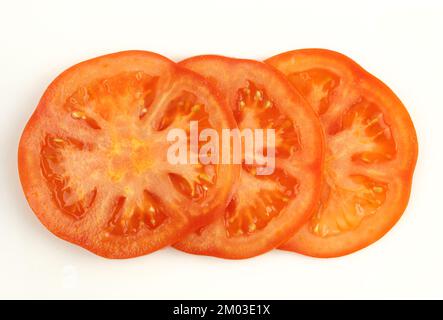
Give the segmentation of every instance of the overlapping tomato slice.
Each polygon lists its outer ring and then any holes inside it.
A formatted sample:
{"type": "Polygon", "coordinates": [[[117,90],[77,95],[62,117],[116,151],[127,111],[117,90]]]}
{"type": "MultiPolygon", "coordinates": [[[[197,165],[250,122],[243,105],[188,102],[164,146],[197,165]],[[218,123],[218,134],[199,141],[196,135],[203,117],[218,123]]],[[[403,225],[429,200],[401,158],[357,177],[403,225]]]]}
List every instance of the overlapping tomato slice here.
{"type": "Polygon", "coordinates": [[[19,148],[19,166],[20,178],[30,206],[45,226],[57,236],[82,246],[97,254],[111,258],[128,258],[148,253],[178,241],[188,233],[212,221],[226,206],[241,166],[212,164],[172,164],[167,161],[167,150],[171,143],[166,138],[170,128],[183,128],[189,137],[189,123],[196,120],[201,129],[210,128],[218,130],[235,127],[235,121],[204,80],[197,75],[156,54],[139,51],[129,51],[101,57],[81,63],[65,71],[50,85],[23,132],[19,148]]]}
{"type": "Polygon", "coordinates": [[[283,72],[294,86],[310,103],[321,119],[326,139],[326,150],[324,170],[324,181],[318,210],[293,238],[281,248],[317,257],[332,257],[351,253],[374,242],[389,230],[401,216],[408,202],[412,177],[417,157],[417,139],[411,119],[402,103],[389,88],[348,58],[332,51],[316,49],[290,51],[270,58],[266,62],[283,72]]]}
{"type": "Polygon", "coordinates": [[[176,248],[187,252],[235,259],[251,257],[265,252],[279,245],[289,238],[302,223],[310,216],[319,198],[323,144],[320,124],[315,114],[303,98],[296,92],[282,75],[264,64],[256,61],[232,59],[218,56],[201,56],[182,61],[181,65],[204,76],[217,87],[232,110],[237,123],[240,129],[275,129],[275,145],[265,143],[265,148],[275,148],[275,171],[267,175],[256,173],[263,167],[259,164],[245,161],[248,152],[244,149],[241,175],[237,190],[224,215],[214,222],[176,244],[176,248]]]}

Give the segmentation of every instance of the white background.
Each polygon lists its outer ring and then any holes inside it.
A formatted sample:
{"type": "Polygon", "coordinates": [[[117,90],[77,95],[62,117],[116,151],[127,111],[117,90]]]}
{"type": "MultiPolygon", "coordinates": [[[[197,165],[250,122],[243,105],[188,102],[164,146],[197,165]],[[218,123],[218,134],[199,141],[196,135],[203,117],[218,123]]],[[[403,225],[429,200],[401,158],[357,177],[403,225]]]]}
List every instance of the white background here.
{"type": "Polygon", "coordinates": [[[443,186],[443,101],[443,2],[397,1],[175,1],[8,1],[0,0],[0,252],[0,298],[99,298],[212,299],[355,298],[443,298],[443,186]],[[103,54],[130,49],[140,49],[154,51],[178,60],[197,54],[212,53],[260,59],[288,50],[309,47],[329,48],[345,53],[388,84],[399,96],[408,108],[417,129],[420,150],[410,203],[402,219],[388,235],[368,248],[346,257],[327,260],[309,258],[288,252],[276,251],[249,260],[229,261],[208,257],[187,255],[169,248],[137,259],[119,261],[106,260],[56,238],[39,223],[27,205],[18,180],[16,158],[19,136],[46,87],[55,76],[74,63],[103,54]]]}

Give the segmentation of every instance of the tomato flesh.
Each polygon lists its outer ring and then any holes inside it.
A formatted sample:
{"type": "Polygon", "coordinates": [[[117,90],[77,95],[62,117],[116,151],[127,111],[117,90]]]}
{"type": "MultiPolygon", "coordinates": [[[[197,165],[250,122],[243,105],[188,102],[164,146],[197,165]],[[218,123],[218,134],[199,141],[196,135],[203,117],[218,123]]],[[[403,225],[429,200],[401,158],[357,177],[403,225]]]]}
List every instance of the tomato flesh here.
{"type": "Polygon", "coordinates": [[[19,171],[24,190],[31,207],[43,223],[55,234],[105,257],[114,258],[127,258],[148,253],[175,242],[181,237],[214,219],[227,204],[239,167],[214,164],[172,164],[167,161],[167,150],[170,145],[166,137],[170,128],[183,128],[189,137],[188,123],[195,120],[201,128],[212,128],[218,131],[235,126],[235,122],[202,78],[188,71],[181,69],[165,58],[150,53],[137,51],[119,53],[90,60],[65,71],[47,90],[24,132],[19,146],[19,171]]]}
{"type": "Polygon", "coordinates": [[[417,155],[417,142],[414,128],[405,108],[395,95],[382,83],[367,73],[347,57],[327,50],[314,49],[293,51],[270,58],[267,62],[283,72],[294,86],[308,101],[320,117],[326,140],[326,149],[324,169],[324,178],[318,210],[313,216],[289,242],[281,248],[319,257],[332,257],[347,254],[362,248],[377,240],[396,222],[403,212],[406,205],[417,155]]]}
{"type": "Polygon", "coordinates": [[[248,154],[246,148],[243,155],[242,168],[237,190],[227,208],[224,216],[175,245],[179,249],[187,252],[233,259],[247,258],[266,252],[287,240],[299,225],[309,217],[319,196],[315,190],[320,186],[321,164],[323,153],[322,137],[317,117],[283,77],[275,71],[261,63],[247,60],[239,60],[216,56],[202,56],[186,60],[180,64],[206,77],[224,94],[240,130],[253,129],[275,129],[275,169],[271,175],[257,175],[260,165],[255,164],[247,164],[245,158],[248,154]],[[294,113],[289,112],[290,108],[297,109],[294,113]]]}

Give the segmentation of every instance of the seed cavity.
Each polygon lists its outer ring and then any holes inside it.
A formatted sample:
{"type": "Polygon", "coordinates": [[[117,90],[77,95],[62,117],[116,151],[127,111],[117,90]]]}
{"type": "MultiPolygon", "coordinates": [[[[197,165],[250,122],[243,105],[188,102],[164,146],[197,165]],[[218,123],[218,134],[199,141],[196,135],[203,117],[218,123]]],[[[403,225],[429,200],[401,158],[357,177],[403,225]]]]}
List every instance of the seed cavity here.
{"type": "Polygon", "coordinates": [[[167,219],[166,209],[158,196],[144,189],[141,202],[137,202],[132,196],[118,196],[115,200],[111,210],[111,217],[108,223],[108,232],[110,235],[123,236],[130,236],[135,235],[144,230],[154,230],[160,227],[167,219]]]}
{"type": "Polygon", "coordinates": [[[226,232],[228,237],[233,237],[252,234],[263,229],[286,208],[290,199],[295,199],[298,192],[298,180],[281,169],[277,169],[272,177],[251,175],[249,169],[243,173],[238,192],[229,204],[226,210],[225,217],[226,232]]]}
{"type": "Polygon", "coordinates": [[[64,160],[64,151],[77,152],[87,151],[89,147],[79,141],[69,138],[63,138],[47,135],[41,148],[40,153],[40,165],[42,174],[51,192],[53,200],[58,208],[64,213],[77,220],[82,219],[93,205],[97,195],[97,189],[87,190],[82,190],[81,186],[75,185],[65,171],[64,160]]]}
{"type": "Polygon", "coordinates": [[[376,214],[381,206],[385,201],[388,190],[388,183],[377,181],[366,176],[360,175],[349,176],[354,186],[353,188],[341,186],[338,182],[333,182],[327,174],[326,179],[327,184],[323,186],[321,203],[318,210],[312,219],[310,229],[313,234],[322,237],[334,236],[340,234],[356,229],[366,218],[376,214]],[[335,183],[332,187],[331,183],[335,183]]]}

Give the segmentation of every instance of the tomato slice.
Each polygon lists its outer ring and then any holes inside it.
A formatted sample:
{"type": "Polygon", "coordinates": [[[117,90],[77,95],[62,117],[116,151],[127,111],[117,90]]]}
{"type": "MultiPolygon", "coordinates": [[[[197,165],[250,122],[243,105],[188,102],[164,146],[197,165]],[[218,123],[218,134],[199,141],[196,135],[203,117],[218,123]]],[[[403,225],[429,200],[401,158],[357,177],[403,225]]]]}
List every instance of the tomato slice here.
{"type": "Polygon", "coordinates": [[[174,246],[186,252],[235,259],[246,258],[261,254],[276,247],[286,241],[311,214],[319,198],[319,193],[323,152],[323,139],[318,118],[303,98],[293,89],[288,81],[277,71],[258,61],[232,59],[219,56],[199,56],[183,61],[181,65],[204,76],[218,88],[232,109],[235,118],[240,129],[275,129],[275,171],[268,175],[257,175],[258,164],[247,164],[244,157],[239,185],[236,192],[225,213],[213,223],[192,234],[174,246]]]}
{"type": "Polygon", "coordinates": [[[288,52],[270,58],[266,62],[283,72],[291,82],[311,104],[321,119],[326,139],[326,150],[322,194],[318,210],[314,215],[289,242],[282,246],[283,249],[317,257],[334,257],[348,254],[365,247],[382,237],[399,219],[407,205],[418,149],[416,134],[413,124],[403,104],[387,86],[364,70],[348,57],[335,52],[319,49],[307,49],[288,52]]]}
{"type": "Polygon", "coordinates": [[[211,128],[219,132],[223,128],[235,127],[234,119],[213,92],[204,79],[157,54],[140,51],[128,51],[99,57],[76,65],[61,74],[47,89],[24,131],[20,141],[18,158],[20,178],[29,204],[42,223],[54,234],[104,257],[113,258],[128,258],[148,253],[176,242],[190,232],[210,222],[223,211],[230,199],[231,190],[239,174],[240,166],[211,164],[169,164],[166,151],[171,144],[166,137],[170,128],[187,128],[190,121],[198,121],[200,128],[211,128]]]}

